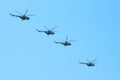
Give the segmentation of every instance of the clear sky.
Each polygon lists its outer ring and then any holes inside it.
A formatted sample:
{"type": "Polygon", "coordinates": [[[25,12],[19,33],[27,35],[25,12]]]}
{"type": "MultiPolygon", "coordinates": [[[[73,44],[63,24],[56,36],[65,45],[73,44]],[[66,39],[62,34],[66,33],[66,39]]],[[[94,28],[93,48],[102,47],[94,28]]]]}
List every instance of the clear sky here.
{"type": "Polygon", "coordinates": [[[0,16],[1,20],[0,25],[0,80],[120,80],[120,75],[119,77],[120,71],[120,32],[120,0],[0,0],[0,9],[1,13],[0,16]],[[22,13],[24,13],[27,8],[29,10],[27,14],[32,14],[36,16],[31,16],[31,19],[27,21],[23,21],[18,18],[10,16],[9,13],[18,14],[14,11],[16,10],[22,13]],[[51,36],[47,36],[46,34],[36,32],[36,29],[45,30],[44,26],[47,26],[49,28],[57,27],[55,30],[57,31],[55,35],[51,36]],[[65,46],[58,44],[56,44],[52,41],[57,40],[65,40],[66,35],[71,40],[75,40],[71,46],[65,46]],[[90,60],[97,59],[94,63],[98,63],[93,67],[88,67],[85,65],[79,64],[78,61],[86,62],[86,58],[90,60]]]}

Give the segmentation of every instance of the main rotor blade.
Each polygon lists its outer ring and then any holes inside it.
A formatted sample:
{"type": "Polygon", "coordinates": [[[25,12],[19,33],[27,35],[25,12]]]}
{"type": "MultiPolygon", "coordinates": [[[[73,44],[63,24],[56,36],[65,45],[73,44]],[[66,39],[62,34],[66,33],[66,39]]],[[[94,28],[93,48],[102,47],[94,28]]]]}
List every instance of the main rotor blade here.
{"type": "Polygon", "coordinates": [[[97,60],[98,59],[95,59],[90,62],[93,62],[97,60]]]}
{"type": "Polygon", "coordinates": [[[89,62],[91,62],[87,59],[85,59],[89,62]]]}
{"type": "Polygon", "coordinates": [[[58,39],[59,42],[64,42],[64,40],[58,39]]]}
{"type": "Polygon", "coordinates": [[[76,41],[74,40],[69,40],[69,42],[76,41]]]}
{"type": "Polygon", "coordinates": [[[15,10],[16,13],[23,15],[23,14],[18,11],[15,10]]]}
{"type": "Polygon", "coordinates": [[[46,27],[48,26],[43,26],[48,30],[50,30],[46,27]]]}
{"type": "Polygon", "coordinates": [[[27,9],[24,14],[25,16],[28,11],[28,9],[27,9]]]}
{"type": "Polygon", "coordinates": [[[55,29],[57,27],[53,27],[51,30],[55,29]]]}
{"type": "Polygon", "coordinates": [[[68,38],[66,35],[66,40],[67,42],[68,38]]]}
{"type": "Polygon", "coordinates": [[[29,15],[26,16],[36,16],[31,14],[29,15]]]}
{"type": "Polygon", "coordinates": [[[53,32],[57,32],[59,31],[55,31],[53,32]]]}

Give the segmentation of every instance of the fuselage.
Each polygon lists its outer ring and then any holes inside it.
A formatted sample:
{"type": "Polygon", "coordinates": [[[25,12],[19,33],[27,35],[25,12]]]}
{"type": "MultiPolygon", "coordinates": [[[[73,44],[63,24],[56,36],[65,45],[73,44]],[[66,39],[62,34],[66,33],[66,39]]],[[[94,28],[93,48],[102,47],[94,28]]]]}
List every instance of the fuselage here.
{"type": "Polygon", "coordinates": [[[25,15],[22,16],[19,16],[20,19],[25,20],[29,20],[31,18],[25,15]]]}
{"type": "Polygon", "coordinates": [[[56,34],[52,31],[49,30],[44,32],[48,35],[52,35],[56,34]]]}
{"type": "Polygon", "coordinates": [[[62,43],[64,46],[70,46],[71,44],[72,43],[66,41],[62,43]]]}
{"type": "Polygon", "coordinates": [[[90,62],[85,64],[88,66],[94,66],[96,65],[90,62]]]}

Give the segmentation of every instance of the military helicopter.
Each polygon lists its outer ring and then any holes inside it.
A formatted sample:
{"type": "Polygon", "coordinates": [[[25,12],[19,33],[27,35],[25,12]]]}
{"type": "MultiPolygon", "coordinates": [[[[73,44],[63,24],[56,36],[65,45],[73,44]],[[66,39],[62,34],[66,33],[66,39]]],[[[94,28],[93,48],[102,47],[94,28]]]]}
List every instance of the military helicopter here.
{"type": "Polygon", "coordinates": [[[11,13],[9,14],[14,17],[18,17],[22,20],[29,20],[31,18],[28,16],[34,16],[32,15],[26,15],[26,14],[28,11],[28,9],[27,9],[24,14],[21,13],[17,11],[16,12],[22,15],[15,15],[11,13]]]}
{"type": "Polygon", "coordinates": [[[65,46],[70,46],[72,44],[70,42],[75,40],[69,40],[68,42],[68,37],[66,37],[66,40],[61,42],[55,41],[53,42],[61,44],[65,46]]]}
{"type": "Polygon", "coordinates": [[[54,27],[50,29],[49,30],[46,26],[44,27],[48,30],[40,30],[36,29],[36,31],[46,33],[44,34],[50,35],[54,35],[55,33],[56,32],[52,30],[56,28],[57,27],[54,27]]]}
{"type": "Polygon", "coordinates": [[[95,59],[91,61],[90,61],[87,59],[88,62],[84,63],[86,62],[81,62],[79,61],[80,64],[85,64],[89,67],[91,67],[95,66],[94,60],[95,61],[97,60],[95,59]]]}

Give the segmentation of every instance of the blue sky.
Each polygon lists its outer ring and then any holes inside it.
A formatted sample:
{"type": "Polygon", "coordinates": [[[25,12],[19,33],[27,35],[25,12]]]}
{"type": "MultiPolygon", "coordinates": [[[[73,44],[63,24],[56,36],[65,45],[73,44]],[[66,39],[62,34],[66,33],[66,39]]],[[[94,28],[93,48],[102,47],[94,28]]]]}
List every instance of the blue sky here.
{"type": "Polygon", "coordinates": [[[119,12],[120,4],[119,6],[120,1],[118,0],[61,0],[36,0],[32,1],[28,0],[19,0],[21,1],[13,0],[10,1],[6,0],[1,0],[0,2],[1,8],[0,6],[1,13],[0,18],[1,16],[1,21],[0,26],[1,24],[0,34],[1,38],[0,43],[0,80],[116,80],[120,79],[119,75],[120,73],[119,67],[120,68],[119,58],[120,48],[120,27],[119,29],[120,21],[120,10],[119,12]],[[18,18],[13,17],[8,14],[11,13],[18,14],[14,11],[16,10],[22,13],[24,13],[27,8],[29,10],[27,14],[34,14],[29,21],[23,21],[18,18]],[[48,36],[42,33],[36,32],[36,29],[45,30],[44,26],[47,26],[49,28],[57,27],[55,30],[57,31],[56,34],[52,36],[48,36]],[[57,40],[64,40],[67,35],[69,40],[75,40],[71,46],[66,47],[62,45],[56,44],[52,41],[57,40]],[[79,64],[78,61],[86,62],[86,59],[92,60],[97,58],[96,66],[92,67],[88,67],[85,65],[79,64]]]}

